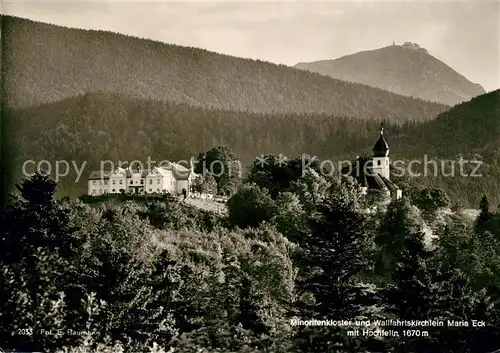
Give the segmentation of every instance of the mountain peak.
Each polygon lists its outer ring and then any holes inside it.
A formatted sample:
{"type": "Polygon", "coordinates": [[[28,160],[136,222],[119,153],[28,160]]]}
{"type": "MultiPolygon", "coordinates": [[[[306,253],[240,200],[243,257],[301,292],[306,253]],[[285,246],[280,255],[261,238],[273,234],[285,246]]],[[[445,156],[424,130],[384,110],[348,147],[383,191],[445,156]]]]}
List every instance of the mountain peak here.
{"type": "Polygon", "coordinates": [[[394,93],[449,105],[456,105],[486,92],[481,86],[470,81],[446,64],[429,54],[428,50],[416,43],[408,42],[398,45],[393,41],[392,45],[373,50],[364,51],[331,60],[325,60],[296,64],[296,68],[314,72],[342,80],[364,84],[386,90],[394,93]]]}

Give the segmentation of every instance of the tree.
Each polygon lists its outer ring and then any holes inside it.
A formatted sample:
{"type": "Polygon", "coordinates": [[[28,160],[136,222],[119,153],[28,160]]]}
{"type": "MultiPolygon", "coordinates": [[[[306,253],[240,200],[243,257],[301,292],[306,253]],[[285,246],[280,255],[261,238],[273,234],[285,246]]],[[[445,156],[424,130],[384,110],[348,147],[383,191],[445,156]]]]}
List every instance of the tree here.
{"type": "Polygon", "coordinates": [[[492,225],[490,223],[492,219],[492,214],[490,213],[489,206],[488,198],[484,195],[481,200],[479,204],[479,208],[480,212],[476,220],[475,228],[477,232],[483,232],[488,229],[488,226],[492,225]]]}
{"type": "Polygon", "coordinates": [[[281,155],[266,155],[255,160],[250,170],[246,180],[247,182],[254,183],[260,187],[268,189],[271,196],[275,199],[279,193],[287,191],[294,182],[305,176],[308,171],[312,171],[319,172],[319,162],[315,159],[306,155],[292,159],[288,159],[281,155]]]}
{"type": "Polygon", "coordinates": [[[211,174],[217,183],[217,191],[220,193],[226,193],[234,190],[238,184],[241,177],[242,170],[241,169],[241,164],[236,155],[226,146],[218,146],[206,152],[199,154],[197,163],[195,167],[195,173],[204,175],[211,174]]]}
{"type": "MultiPolygon", "coordinates": [[[[403,239],[403,246],[399,260],[392,275],[393,284],[389,285],[384,291],[385,301],[388,307],[388,311],[396,316],[394,317],[401,320],[423,320],[441,317],[440,313],[436,305],[438,298],[438,289],[433,280],[432,274],[427,262],[433,254],[424,246],[424,236],[422,232],[416,231],[409,234],[403,239]]],[[[408,337],[402,336],[392,342],[395,346],[403,345],[406,351],[436,351],[439,346],[434,343],[430,337],[408,337]]],[[[430,334],[433,334],[432,329],[430,334]]]]}
{"type": "Polygon", "coordinates": [[[441,313],[441,317],[447,320],[465,321],[470,323],[473,320],[482,320],[486,323],[486,327],[443,327],[434,333],[434,338],[439,344],[440,349],[445,349],[448,351],[470,353],[477,352],[480,345],[482,352],[491,352],[498,348],[498,342],[500,335],[498,311],[495,307],[493,298],[484,290],[475,291],[469,277],[462,271],[456,268],[452,268],[446,271],[438,273],[435,279],[440,287],[440,298],[435,302],[441,313]]]}
{"type": "Polygon", "coordinates": [[[405,240],[414,234],[422,231],[422,227],[423,221],[417,208],[413,206],[408,198],[404,197],[389,204],[387,211],[380,225],[375,241],[378,246],[376,257],[376,264],[375,269],[376,275],[389,280],[395,266],[400,260],[401,255],[405,245],[405,240]]]}
{"type": "Polygon", "coordinates": [[[215,179],[212,174],[207,174],[203,175],[199,174],[193,181],[193,191],[198,193],[205,194],[209,194],[214,195],[217,191],[217,183],[215,179]]]}
{"type": "Polygon", "coordinates": [[[308,215],[304,210],[299,198],[295,193],[288,192],[278,194],[276,201],[276,212],[271,221],[283,235],[287,236],[290,240],[295,241],[300,236],[307,231],[307,223],[308,215]]]}
{"type": "MultiPolygon", "coordinates": [[[[17,187],[20,195],[15,195],[12,201],[2,213],[0,228],[3,232],[0,242],[0,266],[4,279],[0,293],[0,340],[5,346],[28,351],[34,351],[54,348],[63,341],[63,337],[46,337],[43,330],[56,330],[65,326],[65,317],[63,308],[65,304],[64,297],[66,292],[75,285],[76,265],[82,245],[86,241],[85,232],[71,225],[69,210],[56,202],[54,198],[56,183],[43,173],[36,173],[31,178],[23,180],[17,187]],[[33,328],[33,335],[11,335],[19,330],[33,328]]],[[[67,309],[74,310],[74,306],[67,309]]]]}
{"type": "Polygon", "coordinates": [[[473,269],[467,255],[467,246],[470,241],[470,237],[472,229],[472,222],[465,216],[457,213],[446,219],[446,224],[435,230],[437,239],[434,243],[435,247],[435,257],[434,262],[441,272],[448,272],[452,269],[460,269],[469,273],[473,269]]]}
{"type": "Polygon", "coordinates": [[[465,207],[465,205],[463,201],[461,200],[459,200],[453,204],[451,208],[452,212],[459,214],[460,214],[464,211],[465,207]]]}
{"type": "Polygon", "coordinates": [[[430,272],[429,273],[426,260],[431,258],[432,252],[426,249],[424,242],[424,236],[422,232],[415,232],[410,234],[404,239],[402,253],[398,263],[392,276],[395,286],[396,291],[391,294],[395,295],[389,297],[389,302],[396,311],[398,319],[411,319],[426,318],[428,314],[432,312],[431,308],[434,302],[430,296],[433,285],[430,272]]]}
{"type": "Polygon", "coordinates": [[[266,189],[262,189],[254,184],[244,184],[238,191],[238,192],[229,199],[227,203],[228,211],[228,218],[231,225],[242,228],[259,226],[263,222],[268,222],[276,213],[276,206],[275,202],[271,197],[266,189]]]}
{"type": "MultiPolygon", "coordinates": [[[[343,195],[337,195],[325,200],[318,205],[318,217],[311,220],[311,233],[298,238],[298,242],[303,251],[303,255],[300,260],[300,264],[304,273],[298,284],[302,294],[311,293],[314,297],[314,303],[302,302],[299,312],[299,316],[318,319],[339,318],[347,318],[354,320],[373,316],[368,308],[375,303],[375,295],[360,283],[360,273],[370,266],[372,242],[364,227],[366,220],[364,216],[357,210],[355,205],[343,195]]],[[[326,327],[320,330],[314,329],[314,333],[306,328],[299,331],[299,341],[304,337],[308,337],[298,345],[306,352],[327,352],[339,349],[338,345],[348,350],[355,342],[349,340],[342,328],[336,327],[326,327]]]]}
{"type": "MultiPolygon", "coordinates": [[[[305,212],[311,216],[315,213],[317,205],[321,204],[323,200],[324,200],[330,196],[334,185],[328,180],[312,169],[307,169],[301,177],[291,182],[288,190],[297,195],[305,212]]],[[[340,193],[342,192],[340,184],[338,184],[337,192],[340,193]]]]}
{"type": "Polygon", "coordinates": [[[19,184],[15,186],[20,193],[21,198],[28,204],[42,208],[54,206],[54,197],[57,184],[45,173],[36,173],[29,179],[25,179],[19,184]]]}
{"type": "Polygon", "coordinates": [[[366,204],[366,206],[370,207],[371,206],[376,206],[383,202],[384,201],[390,197],[385,193],[385,191],[372,188],[369,188],[365,196],[366,204]]]}
{"type": "Polygon", "coordinates": [[[425,188],[416,193],[412,200],[415,205],[427,216],[433,216],[437,210],[441,208],[450,206],[450,199],[444,190],[437,188],[425,188]]]}

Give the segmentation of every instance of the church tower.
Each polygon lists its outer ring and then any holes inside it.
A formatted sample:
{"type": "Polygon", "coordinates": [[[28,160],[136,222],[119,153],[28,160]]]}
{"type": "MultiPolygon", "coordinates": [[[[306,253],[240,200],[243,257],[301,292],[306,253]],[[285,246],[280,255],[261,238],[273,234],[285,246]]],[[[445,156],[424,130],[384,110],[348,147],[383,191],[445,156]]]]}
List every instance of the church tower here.
{"type": "Polygon", "coordinates": [[[384,130],[382,125],[380,131],[380,136],[373,148],[372,168],[373,172],[380,175],[390,181],[389,164],[389,148],[388,144],[383,135],[384,130]]]}

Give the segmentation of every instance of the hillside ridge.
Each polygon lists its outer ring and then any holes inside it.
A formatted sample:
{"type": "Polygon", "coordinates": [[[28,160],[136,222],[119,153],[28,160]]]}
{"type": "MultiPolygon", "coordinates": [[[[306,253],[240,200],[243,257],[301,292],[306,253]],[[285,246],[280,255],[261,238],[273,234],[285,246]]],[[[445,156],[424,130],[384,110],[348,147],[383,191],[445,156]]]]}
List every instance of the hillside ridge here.
{"type": "Polygon", "coordinates": [[[90,92],[102,91],[139,98],[182,103],[208,108],[266,113],[278,112],[319,113],[370,119],[384,119],[401,122],[429,120],[447,109],[446,105],[409,98],[365,85],[351,83],[260,60],[245,59],[191,47],[180,46],[106,31],[74,29],[12,17],[3,16],[5,102],[7,107],[22,108],[58,101],[90,92]]]}
{"type": "Polygon", "coordinates": [[[347,81],[366,84],[370,86],[384,89],[395,93],[450,105],[454,105],[470,99],[486,92],[482,86],[469,80],[442,61],[429,54],[427,50],[414,43],[408,42],[402,45],[393,45],[371,50],[366,50],[340,57],[336,59],[326,59],[317,61],[297,63],[294,67],[347,81]]]}
{"type": "MultiPolygon", "coordinates": [[[[371,150],[379,134],[380,121],[314,113],[305,114],[289,113],[264,114],[197,107],[184,103],[164,102],[127,97],[114,93],[89,93],[60,101],[20,110],[5,110],[1,127],[10,132],[2,140],[4,170],[8,175],[6,182],[11,186],[21,178],[22,166],[25,160],[74,161],[79,165],[85,161],[87,170],[99,169],[99,161],[139,160],[145,162],[149,156],[154,160],[184,160],[217,146],[226,145],[235,152],[244,166],[248,166],[261,154],[283,154],[289,158],[306,154],[333,161],[350,160],[358,155],[371,155],[371,150]]],[[[500,160],[500,90],[480,96],[452,108],[435,119],[424,123],[386,124],[386,133],[390,147],[392,161],[432,158],[454,160],[461,154],[467,161],[476,154],[481,155],[488,165],[500,160]]],[[[446,177],[439,181],[452,196],[467,193],[471,205],[475,205],[482,190],[496,190],[500,173],[489,176],[482,178],[465,178],[459,184],[456,178],[446,177]]],[[[77,184],[68,176],[68,182],[61,190],[79,196],[86,186],[84,179],[77,184]]],[[[434,185],[436,179],[423,177],[422,183],[434,185]]]]}

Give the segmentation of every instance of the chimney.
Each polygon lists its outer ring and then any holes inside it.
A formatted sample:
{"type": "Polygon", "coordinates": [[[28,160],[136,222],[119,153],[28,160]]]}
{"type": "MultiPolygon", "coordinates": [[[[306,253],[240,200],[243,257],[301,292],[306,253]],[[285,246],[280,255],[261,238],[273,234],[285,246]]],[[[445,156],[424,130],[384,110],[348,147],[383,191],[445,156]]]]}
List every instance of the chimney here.
{"type": "Polygon", "coordinates": [[[190,169],[191,173],[194,173],[194,168],[195,170],[194,165],[194,157],[191,157],[190,160],[190,169]]]}

